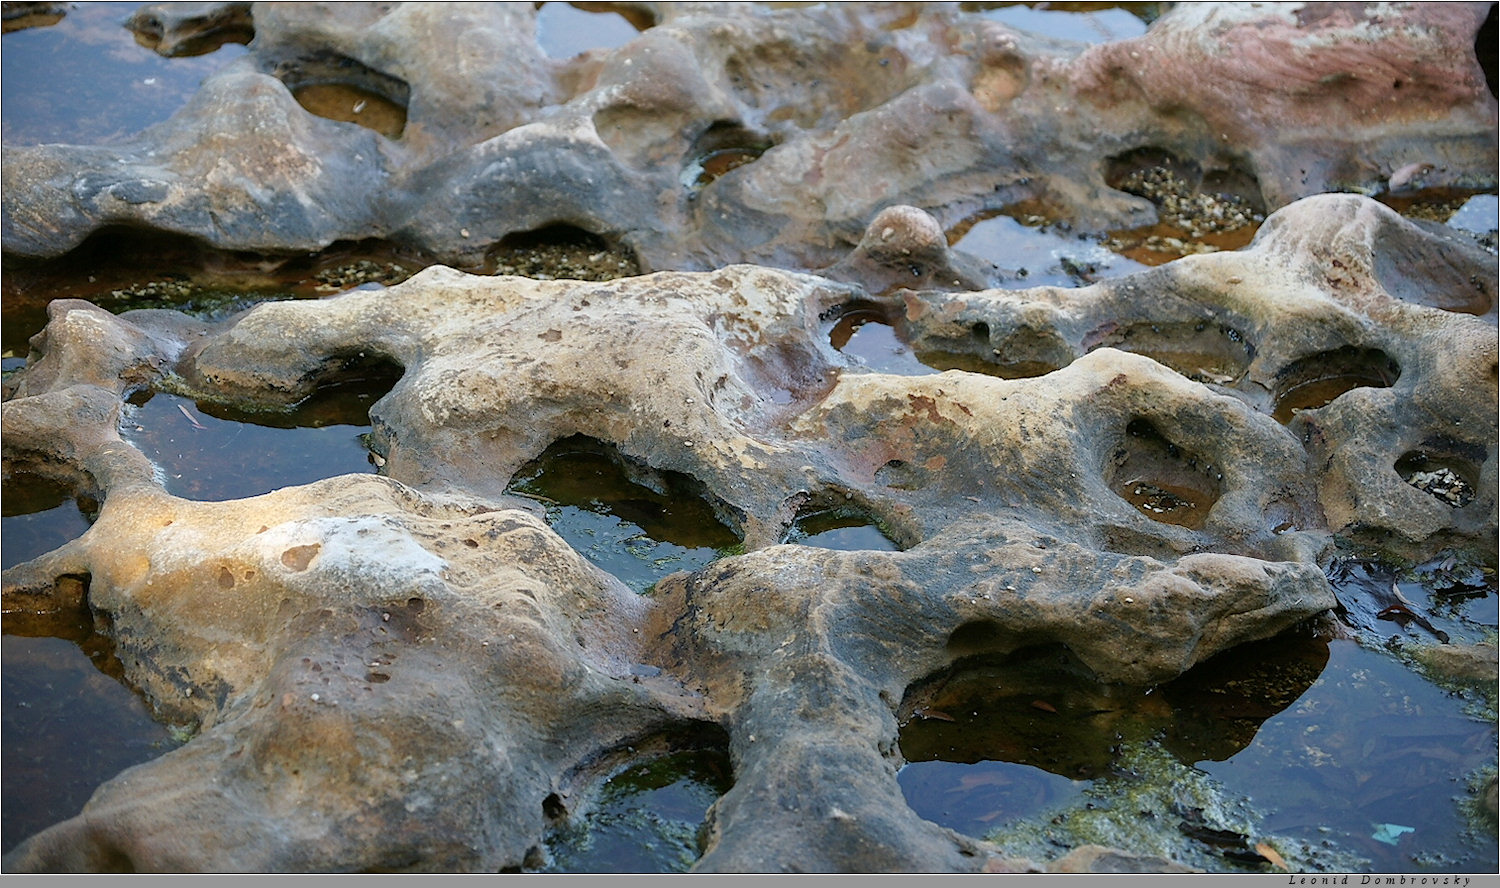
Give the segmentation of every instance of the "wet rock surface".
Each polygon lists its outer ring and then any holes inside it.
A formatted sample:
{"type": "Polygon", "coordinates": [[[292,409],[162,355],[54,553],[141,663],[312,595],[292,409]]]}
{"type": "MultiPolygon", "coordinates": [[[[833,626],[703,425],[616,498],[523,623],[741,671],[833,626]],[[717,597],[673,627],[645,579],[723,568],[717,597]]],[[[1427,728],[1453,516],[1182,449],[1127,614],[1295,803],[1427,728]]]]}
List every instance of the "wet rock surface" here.
{"type": "Polygon", "coordinates": [[[228,4],[146,6],[130,20],[139,40],[170,56],[198,43],[255,37],[250,53],[223,67],[173,118],[109,149],[46,144],[6,152],[3,232],[7,253],[58,256],[104,225],[125,224],[182,233],[226,249],[317,250],[339,239],[384,238],[428,251],[445,264],[474,268],[506,237],[566,222],[634,253],[644,270],[701,270],[744,261],[813,269],[838,261],[881,208],[903,202],[929,211],[945,229],[977,213],[1031,200],[1091,230],[1134,228],[1185,210],[1134,179],[1133,160],[1153,156],[1218,204],[1218,219],[1193,211],[1194,227],[1220,227],[1325,190],[1378,194],[1495,186],[1494,101],[1474,49],[1485,4],[1411,4],[1378,14],[1340,7],[1316,14],[1238,4],[1177,6],[1140,37],[1093,46],[1051,40],[947,7],[888,5],[744,11],[707,4],[650,4],[625,8],[648,28],[626,46],[553,61],[538,48],[534,11],[522,6],[359,5],[333,14],[316,6],[228,4]]]}
{"type": "MultiPolygon", "coordinates": [[[[226,5],[205,9],[146,7],[131,21],[165,53],[254,28],[255,41],[172,119],[119,146],[7,149],[3,235],[8,258],[59,255],[104,225],[143,225],[242,251],[319,250],[334,241],[382,237],[471,271],[362,260],[319,271],[326,299],[268,302],[230,315],[149,308],[114,314],[82,299],[54,299],[3,404],[5,472],[42,478],[103,504],[82,537],[4,572],[4,612],[40,626],[88,612],[159,719],[191,728],[191,741],[106,783],[80,814],[30,837],[5,857],[6,870],[490,871],[541,867],[548,832],[589,807],[592,787],[640,750],[723,749],[734,780],[708,813],[699,871],[1192,872],[1160,855],[1088,845],[1045,867],[920,817],[902,797],[897,736],[920,687],[954,668],[1059,647],[1092,685],[1147,688],[1341,607],[1324,572],[1336,551],[1355,546],[1414,561],[1447,550],[1494,568],[1497,353],[1494,255],[1470,239],[1347,191],[1494,187],[1494,102],[1471,48],[1485,5],[1410,5],[1377,22],[1348,12],[1184,5],[1139,37],[1084,49],[939,7],[841,6],[740,12],[697,3],[630,7],[652,26],[627,46],[555,62],[537,49],[531,7],[226,5]],[[129,398],[156,391],[242,411],[282,412],[373,367],[389,368],[390,390],[369,406],[371,475],[345,475],[222,503],[182,499],[120,427],[129,398]],[[740,543],[701,569],[671,574],[641,595],[579,554],[516,482],[560,441],[577,441],[654,492],[690,490],[740,543]],[[996,268],[949,247],[944,231],[962,218],[1026,200],[1104,230],[1172,217],[1203,235],[1263,222],[1250,244],[1078,288],[996,289],[996,268]],[[963,368],[914,376],[874,370],[831,331],[850,317],[899,330],[918,359],[963,368]],[[838,551],[785,542],[810,515],[867,519],[894,549],[838,551]],[[1401,64],[1402,79],[1338,76],[1355,45],[1372,72],[1401,64]],[[331,85],[350,113],[318,116],[306,92],[331,85]],[[1226,82],[1250,83],[1260,105],[1215,93],[1226,82]],[[1357,109],[1395,107],[1372,124],[1357,109]]],[[[1457,680],[1493,679],[1493,641],[1428,659],[1457,680]]]]}

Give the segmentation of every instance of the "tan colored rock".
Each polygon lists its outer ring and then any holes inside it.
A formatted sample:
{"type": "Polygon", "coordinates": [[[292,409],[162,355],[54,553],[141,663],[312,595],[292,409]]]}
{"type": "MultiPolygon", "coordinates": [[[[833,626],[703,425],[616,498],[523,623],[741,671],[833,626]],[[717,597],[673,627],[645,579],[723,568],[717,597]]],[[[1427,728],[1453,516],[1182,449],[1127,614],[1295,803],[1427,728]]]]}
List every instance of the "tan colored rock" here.
{"type": "Polygon", "coordinates": [[[1077,848],[1051,865],[1050,871],[1056,873],[1090,874],[1159,873],[1202,873],[1203,871],[1154,856],[1138,855],[1097,845],[1087,845],[1077,848]]]}
{"type": "MultiPolygon", "coordinates": [[[[314,250],[340,239],[387,238],[475,268],[508,236],[560,222],[596,234],[655,273],[602,283],[479,276],[436,265],[391,289],[271,304],[213,324],[158,310],[116,316],[81,300],[57,300],[3,404],[5,469],[49,476],[104,503],[79,539],[4,573],[4,609],[37,625],[86,605],[157,716],[195,728],[191,743],[107,782],[81,814],[28,839],[5,858],[6,870],[490,871],[536,865],[547,829],[579,810],[620,751],[706,733],[728,746],[736,782],[711,810],[701,871],[973,871],[1036,868],[918,817],[901,797],[897,713],[906,690],[968,658],[1059,644],[1102,684],[1164,683],[1212,655],[1283,631],[1336,605],[1322,568],[1337,543],[1415,556],[1446,546],[1494,561],[1496,344],[1494,256],[1355,194],[1302,196],[1334,187],[1371,193],[1494,186],[1494,108],[1471,44],[1488,4],[1285,7],[1180,4],[1141,38],[1090,49],[1028,35],[949,6],[848,4],[776,9],[715,4],[631,5],[656,24],[627,46],[556,63],[540,56],[529,6],[264,4],[250,9],[256,43],[169,122],[122,144],[7,150],[2,225],[8,255],[58,255],[106,224],[180,232],[235,250],[314,250]],[[399,364],[401,379],[370,411],[379,476],[347,475],[223,504],[175,498],[117,425],[132,391],[170,391],[248,409],[298,404],[358,360],[399,364]],[[1171,156],[1273,213],[1252,245],[1080,289],[994,290],[998,272],[947,247],[947,232],[974,216],[1032,201],[1091,229],[1147,223],[1157,212],[1117,175],[1143,150],[1171,156]],[[638,596],[565,544],[508,485],[551,443],[590,437],[642,475],[683,473],[746,550],[638,596]],[[916,352],[969,368],[913,377],[876,372],[832,345],[829,326],[850,310],[874,311],[897,326],[916,352]],[[873,519],[902,551],[838,552],[782,543],[798,516],[836,506],[873,519]],[[317,115],[293,94],[329,68],[392,106],[389,132],[317,115]]],[[[1174,871],[1171,862],[1089,846],[1053,865],[1063,871],[1174,871]]],[[[206,12],[162,27],[163,52],[219,19],[206,12]]]]}
{"type": "Polygon", "coordinates": [[[1493,684],[1500,678],[1500,668],[1497,664],[1497,647],[1493,642],[1474,644],[1432,645],[1423,647],[1416,654],[1417,658],[1437,677],[1465,682],[1493,684]]]}
{"type": "MultiPolygon", "coordinates": [[[[108,616],[122,664],[162,716],[200,725],[195,741],[110,783],[83,814],[30,840],[10,858],[17,869],[110,868],[123,858],[148,869],[501,868],[535,855],[543,828],[540,800],[567,785],[569,772],[632,737],[702,723],[727,729],[737,784],[716,806],[704,869],[975,869],[984,858],[977,844],[919,819],[901,801],[889,755],[903,690],[962,656],[1061,641],[1104,681],[1153,684],[1238,643],[1268,636],[1335,603],[1315,559],[1327,539],[1315,524],[1278,532],[1263,517],[1274,502],[1308,516],[1313,492],[1297,442],[1272,420],[1147,358],[1105,348],[1039,382],[957,372],[914,378],[868,373],[829,345],[818,318],[862,291],[814,277],[739,266],[710,274],[660,274],[600,284],[477,277],[435,267],[386,292],[356,291],[325,300],[266,304],[214,327],[194,328],[167,312],[112,317],[83,304],[63,305],[5,411],[7,424],[71,391],[118,399],[135,385],[106,368],[135,365],[104,342],[175,356],[173,386],[247,405],[296,402],[356,349],[402,365],[402,381],[372,409],[386,477],[346,476],[239,501],[199,504],[165,495],[114,431],[114,415],[50,408],[58,457],[101,486],[105,507],[84,538],[6,574],[7,605],[42,612],[71,603],[63,578],[87,576],[89,607],[108,616]],[[580,433],[652,469],[689,474],[744,532],[750,552],[665,581],[641,599],[584,561],[503,492],[511,474],[555,440],[580,433]],[[850,503],[884,522],[907,551],[843,553],[774,544],[800,509],[850,503]],[[1194,527],[1165,522],[1122,499],[1123,472],[1178,478],[1206,497],[1194,527]],[[786,785],[820,787],[803,806],[767,808],[786,785]],[[246,840],[207,862],[208,834],[230,829],[246,840]],[[173,811],[204,831],[168,829],[159,787],[171,787],[173,811]],[[243,803],[225,810],[214,787],[243,785],[243,803]],[[85,349],[66,330],[98,329],[85,349]],[[631,664],[662,670],[647,682],[631,664]]],[[[41,458],[6,437],[7,458],[17,465],[41,458]]]]}
{"type": "MultiPolygon", "coordinates": [[[[1109,347],[1147,355],[1209,389],[1230,396],[1282,421],[1317,465],[1321,518],[1337,534],[1410,559],[1454,545],[1493,560],[1495,462],[1492,458],[1496,396],[1495,257],[1453,233],[1412,222],[1374,201],[1351,195],[1322,195],[1297,202],[1269,218],[1251,245],[1240,251],[1207,255],[1087,288],[965,293],[911,292],[878,299],[907,324],[915,350],[971,356],[1005,374],[1035,376],[1109,347]]],[[[1265,512],[1292,527],[1318,520],[1291,514],[1289,501],[1265,512]]]]}

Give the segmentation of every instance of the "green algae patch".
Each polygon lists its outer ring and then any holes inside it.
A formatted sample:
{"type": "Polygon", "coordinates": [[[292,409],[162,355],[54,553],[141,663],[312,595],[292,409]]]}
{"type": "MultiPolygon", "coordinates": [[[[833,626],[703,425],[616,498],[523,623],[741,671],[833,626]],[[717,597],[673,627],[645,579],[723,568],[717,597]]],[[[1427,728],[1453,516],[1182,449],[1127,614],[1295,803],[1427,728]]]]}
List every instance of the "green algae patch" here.
{"type": "Polygon", "coordinates": [[[1177,760],[1152,738],[1123,741],[1113,771],[1093,781],[1075,801],[1035,817],[1002,828],[987,836],[1009,855],[1050,862],[1062,857],[1075,848],[1091,844],[1127,850],[1133,854],[1154,856],[1211,872],[1271,873],[1281,871],[1260,846],[1278,853],[1292,871],[1352,872],[1368,862],[1338,849],[1312,846],[1301,840],[1266,833],[1263,814],[1246,797],[1230,794],[1214,777],[1177,760]]]}

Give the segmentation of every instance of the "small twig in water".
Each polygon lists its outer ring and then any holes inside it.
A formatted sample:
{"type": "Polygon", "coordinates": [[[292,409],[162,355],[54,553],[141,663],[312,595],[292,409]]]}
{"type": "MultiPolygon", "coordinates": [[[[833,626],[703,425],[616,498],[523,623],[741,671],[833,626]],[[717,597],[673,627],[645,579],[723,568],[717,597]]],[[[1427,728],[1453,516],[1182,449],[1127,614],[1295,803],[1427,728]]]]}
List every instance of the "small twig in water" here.
{"type": "Polygon", "coordinates": [[[558,501],[538,494],[517,490],[508,491],[514,495],[516,495],[552,505],[561,505],[558,501]]]}
{"type": "Polygon", "coordinates": [[[206,430],[206,427],[199,423],[192,415],[184,405],[178,404],[177,406],[179,410],[193,427],[200,430],[206,430]]]}

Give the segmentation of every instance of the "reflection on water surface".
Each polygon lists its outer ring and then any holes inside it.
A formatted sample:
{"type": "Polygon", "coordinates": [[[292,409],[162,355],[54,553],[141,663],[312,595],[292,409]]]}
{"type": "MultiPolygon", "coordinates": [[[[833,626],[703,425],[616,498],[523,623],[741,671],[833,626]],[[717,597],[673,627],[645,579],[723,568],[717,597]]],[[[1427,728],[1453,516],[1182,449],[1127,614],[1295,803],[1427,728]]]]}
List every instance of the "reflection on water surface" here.
{"type": "Polygon", "coordinates": [[[120,141],[168,118],[188,102],[203,79],[248,51],[242,45],[230,43],[209,54],[193,57],[166,58],[139,44],[124,24],[141,4],[130,2],[65,3],[67,14],[54,25],[5,33],[0,56],[0,102],[5,110],[0,120],[0,138],[7,147],[57,143],[88,145],[120,141]]]}
{"type": "MultiPolygon", "coordinates": [[[[142,404],[127,404],[121,423],[121,436],[153,461],[169,494],[207,502],[239,499],[339,475],[374,472],[362,435],[370,433],[368,418],[362,425],[333,424],[285,428],[217,418],[185,397],[158,393],[142,404]]],[[[344,395],[358,405],[379,396],[375,392],[355,391],[344,395]]]]}
{"type": "Polygon", "coordinates": [[[696,570],[737,549],[741,541],[700,495],[698,483],[676,473],[657,471],[626,458],[608,445],[580,436],[557,442],[517,473],[510,490],[543,503],[548,524],[578,552],[637,592],[644,592],[664,576],[680,570],[696,570]]]}
{"type": "Polygon", "coordinates": [[[551,858],[542,872],[590,873],[685,872],[701,854],[701,830],[707,810],[733,783],[728,755],[716,750],[689,750],[660,757],[633,766],[605,781],[598,800],[588,814],[554,831],[546,840],[551,858]]]}
{"type": "Polygon", "coordinates": [[[907,763],[898,776],[909,802],[923,817],[972,835],[993,838],[1011,853],[1047,861],[1089,841],[1162,856],[1215,872],[1275,872],[1256,846],[1266,842],[1297,871],[1486,872],[1498,867],[1493,816],[1482,813],[1480,784],[1495,771],[1497,742],[1493,680],[1429,679],[1423,665],[1439,631],[1459,645],[1495,638],[1496,602],[1493,573],[1447,565],[1403,578],[1370,562],[1338,564],[1333,574],[1346,628],[1360,632],[1365,642],[1301,630],[1224,653],[1166,685],[1142,689],[1098,685],[1064,651],[1041,652],[937,676],[908,694],[900,745],[907,763]],[[1411,608],[1430,616],[1430,627],[1382,620],[1392,583],[1411,608]]]}

